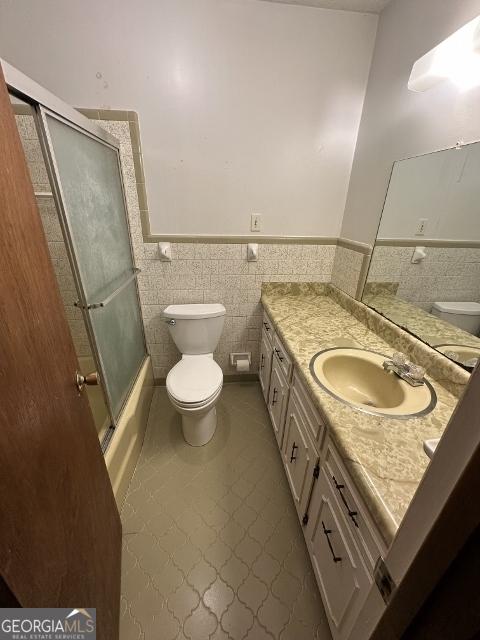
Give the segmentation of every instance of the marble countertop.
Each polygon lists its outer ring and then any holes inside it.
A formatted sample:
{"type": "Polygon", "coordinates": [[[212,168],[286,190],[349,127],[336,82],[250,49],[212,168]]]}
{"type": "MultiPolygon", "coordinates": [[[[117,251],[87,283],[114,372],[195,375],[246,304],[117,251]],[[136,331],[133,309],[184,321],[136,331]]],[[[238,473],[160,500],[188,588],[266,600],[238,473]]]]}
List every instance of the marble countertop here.
{"type": "Polygon", "coordinates": [[[448,344],[480,348],[480,339],[473,335],[449,323],[379,287],[368,292],[363,297],[363,302],[375,309],[397,324],[406,328],[433,347],[448,344]]]}
{"type": "Polygon", "coordinates": [[[432,378],[428,377],[437,394],[437,404],[433,411],[422,417],[407,419],[397,419],[366,414],[332,397],[317,384],[310,373],[309,366],[311,358],[322,349],[337,346],[350,346],[352,340],[359,346],[391,356],[395,349],[334,300],[328,286],[316,285],[291,286],[279,284],[264,287],[261,301],[286,349],[293,360],[297,371],[308,389],[312,399],[325,418],[332,438],[344,463],[387,545],[391,542],[429,463],[429,459],[423,450],[423,440],[441,437],[458,399],[432,378]]]}

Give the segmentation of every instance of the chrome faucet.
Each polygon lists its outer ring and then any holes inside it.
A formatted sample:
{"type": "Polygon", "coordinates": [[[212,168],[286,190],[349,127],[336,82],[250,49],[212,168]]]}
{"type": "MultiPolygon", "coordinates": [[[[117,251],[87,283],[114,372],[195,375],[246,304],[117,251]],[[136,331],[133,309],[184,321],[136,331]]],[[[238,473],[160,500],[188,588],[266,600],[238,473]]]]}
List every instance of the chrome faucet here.
{"type": "Polygon", "coordinates": [[[398,376],[412,386],[420,386],[424,384],[425,369],[424,368],[409,361],[405,355],[405,354],[398,352],[394,352],[392,359],[385,360],[383,363],[383,367],[386,371],[395,373],[398,376]]]}

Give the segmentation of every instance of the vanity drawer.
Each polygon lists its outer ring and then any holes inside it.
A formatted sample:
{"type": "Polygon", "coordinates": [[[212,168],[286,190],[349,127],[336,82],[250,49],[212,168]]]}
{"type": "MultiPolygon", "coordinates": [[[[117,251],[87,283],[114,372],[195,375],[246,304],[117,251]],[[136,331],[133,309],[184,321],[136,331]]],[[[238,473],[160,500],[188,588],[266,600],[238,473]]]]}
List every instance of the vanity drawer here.
{"type": "Polygon", "coordinates": [[[284,374],[288,383],[290,381],[292,369],[292,362],[285,349],[280,339],[277,334],[275,334],[273,344],[274,357],[278,362],[284,374]]]}
{"type": "Polygon", "coordinates": [[[317,449],[320,450],[325,433],[325,424],[319,412],[313,403],[304,384],[300,379],[296,370],[294,370],[292,388],[296,395],[298,404],[300,405],[305,417],[305,423],[314,441],[317,445],[317,449]]]}
{"type": "Polygon", "coordinates": [[[263,315],[263,319],[262,323],[263,329],[268,339],[273,348],[274,333],[275,334],[274,330],[274,326],[267,314],[265,311],[263,315]]]}
{"type": "Polygon", "coordinates": [[[372,571],[379,556],[385,556],[386,548],[375,529],[375,527],[368,516],[360,498],[354,487],[353,483],[344,467],[332,442],[329,438],[327,442],[323,468],[331,487],[332,492],[335,496],[346,523],[357,544],[361,554],[367,566],[372,571]]]}

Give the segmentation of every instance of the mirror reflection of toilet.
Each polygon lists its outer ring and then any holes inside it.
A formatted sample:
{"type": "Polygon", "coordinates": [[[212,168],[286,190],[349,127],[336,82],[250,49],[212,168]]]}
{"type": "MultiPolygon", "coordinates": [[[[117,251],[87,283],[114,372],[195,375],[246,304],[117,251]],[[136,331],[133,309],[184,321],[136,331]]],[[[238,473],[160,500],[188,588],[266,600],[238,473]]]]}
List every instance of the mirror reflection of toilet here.
{"type": "Polygon", "coordinates": [[[432,306],[431,313],[436,316],[478,337],[480,330],[480,304],[476,302],[463,302],[459,301],[451,302],[443,302],[434,302],[432,306]]]}
{"type": "Polygon", "coordinates": [[[213,436],[216,428],[216,404],[223,385],[223,374],[221,368],[213,359],[213,354],[222,333],[226,310],[222,304],[186,304],[182,305],[170,305],[162,312],[176,346],[182,354],[182,359],[169,371],[166,381],[167,393],[174,408],[181,414],[183,435],[187,443],[193,446],[202,446],[208,443],[213,436]]]}

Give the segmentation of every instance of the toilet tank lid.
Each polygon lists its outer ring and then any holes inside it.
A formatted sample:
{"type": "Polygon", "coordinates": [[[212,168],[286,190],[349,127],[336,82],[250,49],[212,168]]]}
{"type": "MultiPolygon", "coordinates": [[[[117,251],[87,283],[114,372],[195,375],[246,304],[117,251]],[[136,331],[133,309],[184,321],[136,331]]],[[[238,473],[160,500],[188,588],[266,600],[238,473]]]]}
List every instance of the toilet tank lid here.
{"type": "Polygon", "coordinates": [[[432,308],[445,313],[450,313],[454,314],[480,316],[480,304],[476,302],[434,302],[432,308]]]}
{"type": "Polygon", "coordinates": [[[170,305],[163,311],[163,315],[168,318],[179,319],[202,319],[218,317],[225,315],[226,311],[225,307],[221,304],[182,304],[178,305],[170,305]]]}

